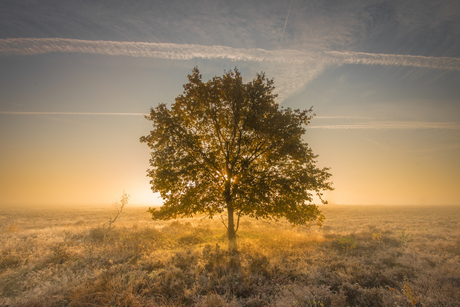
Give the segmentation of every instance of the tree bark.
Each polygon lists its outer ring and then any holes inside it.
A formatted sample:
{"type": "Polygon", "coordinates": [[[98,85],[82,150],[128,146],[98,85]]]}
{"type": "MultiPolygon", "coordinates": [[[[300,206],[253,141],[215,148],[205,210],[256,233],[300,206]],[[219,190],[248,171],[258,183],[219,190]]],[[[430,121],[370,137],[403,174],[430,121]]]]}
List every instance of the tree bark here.
{"type": "Polygon", "coordinates": [[[229,242],[229,250],[232,254],[233,253],[237,252],[236,233],[235,231],[234,218],[233,209],[231,206],[227,206],[228,219],[227,228],[227,234],[229,242]]]}
{"type": "Polygon", "coordinates": [[[231,171],[227,169],[227,174],[229,174],[229,176],[226,182],[225,183],[224,196],[226,204],[227,210],[227,220],[228,218],[227,227],[227,234],[229,242],[229,250],[232,254],[233,253],[237,252],[236,235],[234,219],[234,210],[232,205],[231,188],[231,171]]]}
{"type": "Polygon", "coordinates": [[[227,226],[228,224],[227,232],[228,238],[230,241],[236,239],[234,220],[233,209],[232,207],[227,207],[228,217],[228,221],[227,226]]]}

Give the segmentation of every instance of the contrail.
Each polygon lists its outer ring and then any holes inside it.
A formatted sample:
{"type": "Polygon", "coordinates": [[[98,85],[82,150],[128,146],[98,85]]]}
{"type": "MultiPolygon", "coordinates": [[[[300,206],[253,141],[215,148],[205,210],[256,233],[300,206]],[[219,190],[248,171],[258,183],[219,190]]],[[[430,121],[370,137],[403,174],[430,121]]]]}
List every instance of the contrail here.
{"type": "MultiPolygon", "coordinates": [[[[125,113],[105,112],[57,112],[35,111],[29,111],[31,112],[23,111],[0,111],[0,114],[7,115],[93,115],[126,116],[149,116],[149,113],[131,113],[123,112],[125,113]]],[[[367,117],[345,116],[315,116],[314,119],[372,119],[371,117],[367,117]]]]}
{"type": "Polygon", "coordinates": [[[195,58],[210,59],[228,59],[236,61],[281,62],[288,62],[292,63],[305,61],[306,53],[293,50],[275,51],[254,48],[252,49],[234,48],[226,46],[209,46],[190,44],[157,43],[135,42],[100,41],[54,38],[16,38],[12,39],[0,39],[0,54],[5,55],[30,55],[54,52],[81,53],[125,56],[138,57],[149,57],[173,60],[190,60],[195,58]]]}
{"type": "Polygon", "coordinates": [[[291,1],[288,11],[284,26],[280,41],[280,46],[282,43],[286,27],[290,12],[292,5],[292,4],[294,0],[291,0],[291,1]]]}
{"type": "Polygon", "coordinates": [[[112,113],[102,112],[98,113],[94,112],[31,112],[9,111],[0,111],[0,114],[9,115],[99,115],[120,116],[146,116],[150,115],[146,113],[112,113]]]}
{"type": "Polygon", "coordinates": [[[373,119],[373,117],[369,117],[351,116],[315,116],[314,119],[373,119]]]}
{"type": "Polygon", "coordinates": [[[399,129],[397,130],[420,129],[435,129],[456,130],[460,130],[460,124],[453,122],[424,122],[390,121],[385,121],[381,122],[375,122],[355,124],[332,125],[312,126],[308,126],[309,129],[343,129],[347,130],[352,129],[363,129],[370,130],[368,129],[380,130],[399,129]]]}
{"type": "Polygon", "coordinates": [[[357,52],[344,52],[334,51],[320,52],[292,50],[268,50],[253,48],[247,49],[216,45],[210,46],[191,44],[101,41],[54,38],[12,38],[8,39],[0,39],[0,55],[31,55],[55,52],[80,53],[136,57],[150,57],[171,60],[214,59],[227,59],[233,61],[263,62],[272,64],[266,67],[266,72],[275,77],[279,82],[276,90],[280,101],[300,90],[307,84],[316,78],[328,68],[335,65],[340,66],[346,64],[385,65],[407,66],[460,71],[460,58],[415,56],[409,55],[385,54],[377,54],[357,52]]]}
{"type": "Polygon", "coordinates": [[[30,55],[57,52],[82,53],[139,57],[149,57],[174,60],[190,60],[195,58],[210,59],[227,59],[235,61],[249,61],[283,63],[314,63],[319,62],[339,65],[348,64],[385,65],[410,66],[454,70],[460,70],[460,58],[415,56],[411,55],[379,54],[356,52],[341,52],[337,51],[315,52],[309,52],[294,50],[277,50],[271,51],[257,48],[247,49],[215,45],[209,46],[190,44],[132,42],[100,41],[54,38],[12,38],[8,39],[0,39],[0,55],[30,55]]]}
{"type": "MultiPolygon", "coordinates": [[[[437,129],[456,130],[460,130],[460,124],[453,122],[418,122],[396,121],[381,121],[379,122],[372,122],[356,124],[323,125],[317,126],[308,126],[309,129],[330,129],[337,130],[364,129],[368,130],[370,129],[374,130],[405,129],[437,129]]],[[[92,116],[96,115],[113,116],[147,116],[150,114],[144,113],[124,113],[102,112],[42,112],[38,111],[34,112],[8,111],[0,111],[0,115],[88,115],[92,116]]],[[[336,116],[319,116],[314,119],[372,119],[368,117],[336,116]]]]}
{"type": "Polygon", "coordinates": [[[396,66],[407,66],[429,68],[455,70],[460,70],[460,58],[442,57],[432,57],[408,55],[386,54],[381,54],[357,52],[349,52],[327,51],[323,52],[331,57],[329,59],[339,65],[348,64],[380,65],[389,66],[393,65],[396,66]]]}

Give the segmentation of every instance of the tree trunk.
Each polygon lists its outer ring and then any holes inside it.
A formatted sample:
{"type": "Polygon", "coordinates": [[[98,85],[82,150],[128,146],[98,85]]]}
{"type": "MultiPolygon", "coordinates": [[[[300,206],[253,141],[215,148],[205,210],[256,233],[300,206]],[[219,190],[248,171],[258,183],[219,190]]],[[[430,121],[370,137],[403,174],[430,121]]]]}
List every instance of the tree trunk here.
{"type": "Polygon", "coordinates": [[[233,208],[231,206],[227,206],[228,219],[227,228],[227,234],[229,242],[229,251],[232,252],[236,252],[237,250],[236,237],[235,229],[234,220],[233,208]]]}
{"type": "Polygon", "coordinates": [[[227,174],[229,174],[229,176],[225,183],[225,188],[223,194],[226,204],[228,216],[227,219],[227,234],[229,242],[229,251],[232,253],[237,252],[236,237],[234,218],[234,211],[232,206],[231,189],[231,173],[232,172],[227,169],[227,174]]]}

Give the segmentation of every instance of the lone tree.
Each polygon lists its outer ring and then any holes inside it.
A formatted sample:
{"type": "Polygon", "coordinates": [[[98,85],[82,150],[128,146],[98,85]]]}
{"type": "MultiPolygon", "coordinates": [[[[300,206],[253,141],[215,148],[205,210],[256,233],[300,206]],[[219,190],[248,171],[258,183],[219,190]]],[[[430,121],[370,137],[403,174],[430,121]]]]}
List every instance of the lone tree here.
{"type": "Polygon", "coordinates": [[[188,217],[205,212],[210,218],[227,211],[227,233],[230,244],[236,245],[236,234],[241,216],[277,220],[284,217],[293,225],[308,225],[322,222],[323,216],[317,206],[311,203],[315,192],[321,198],[322,190],[332,190],[328,168],[318,169],[315,164],[317,157],[302,139],[307,124],[314,115],[311,108],[303,111],[280,107],[275,101],[273,80],[267,79],[264,74],[258,74],[254,80],[245,84],[238,69],[227,72],[221,77],[216,77],[204,83],[198,69],[194,68],[184,87],[184,92],[176,98],[170,109],[163,103],[152,109],[147,119],[152,121],[153,131],[139,139],[152,149],[148,174],[153,192],[159,192],[165,203],[160,209],[148,208],[154,220],[163,220],[188,217]]]}

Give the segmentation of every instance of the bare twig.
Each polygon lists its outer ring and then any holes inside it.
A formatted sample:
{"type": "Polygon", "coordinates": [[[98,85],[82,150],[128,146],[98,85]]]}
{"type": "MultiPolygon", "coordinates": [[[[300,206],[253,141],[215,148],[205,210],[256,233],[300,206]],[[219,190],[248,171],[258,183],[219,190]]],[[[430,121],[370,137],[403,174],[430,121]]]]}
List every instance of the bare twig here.
{"type": "Polygon", "coordinates": [[[130,195],[123,192],[123,194],[121,197],[119,203],[118,201],[114,203],[115,209],[116,207],[117,212],[114,218],[112,219],[111,217],[109,220],[109,224],[106,232],[106,236],[111,229],[112,225],[117,219],[121,213],[124,207],[127,205],[130,195]]]}
{"type": "Polygon", "coordinates": [[[228,229],[227,225],[225,223],[223,217],[222,219],[222,215],[218,216],[221,218],[221,222],[222,222],[226,229],[228,229]]]}

